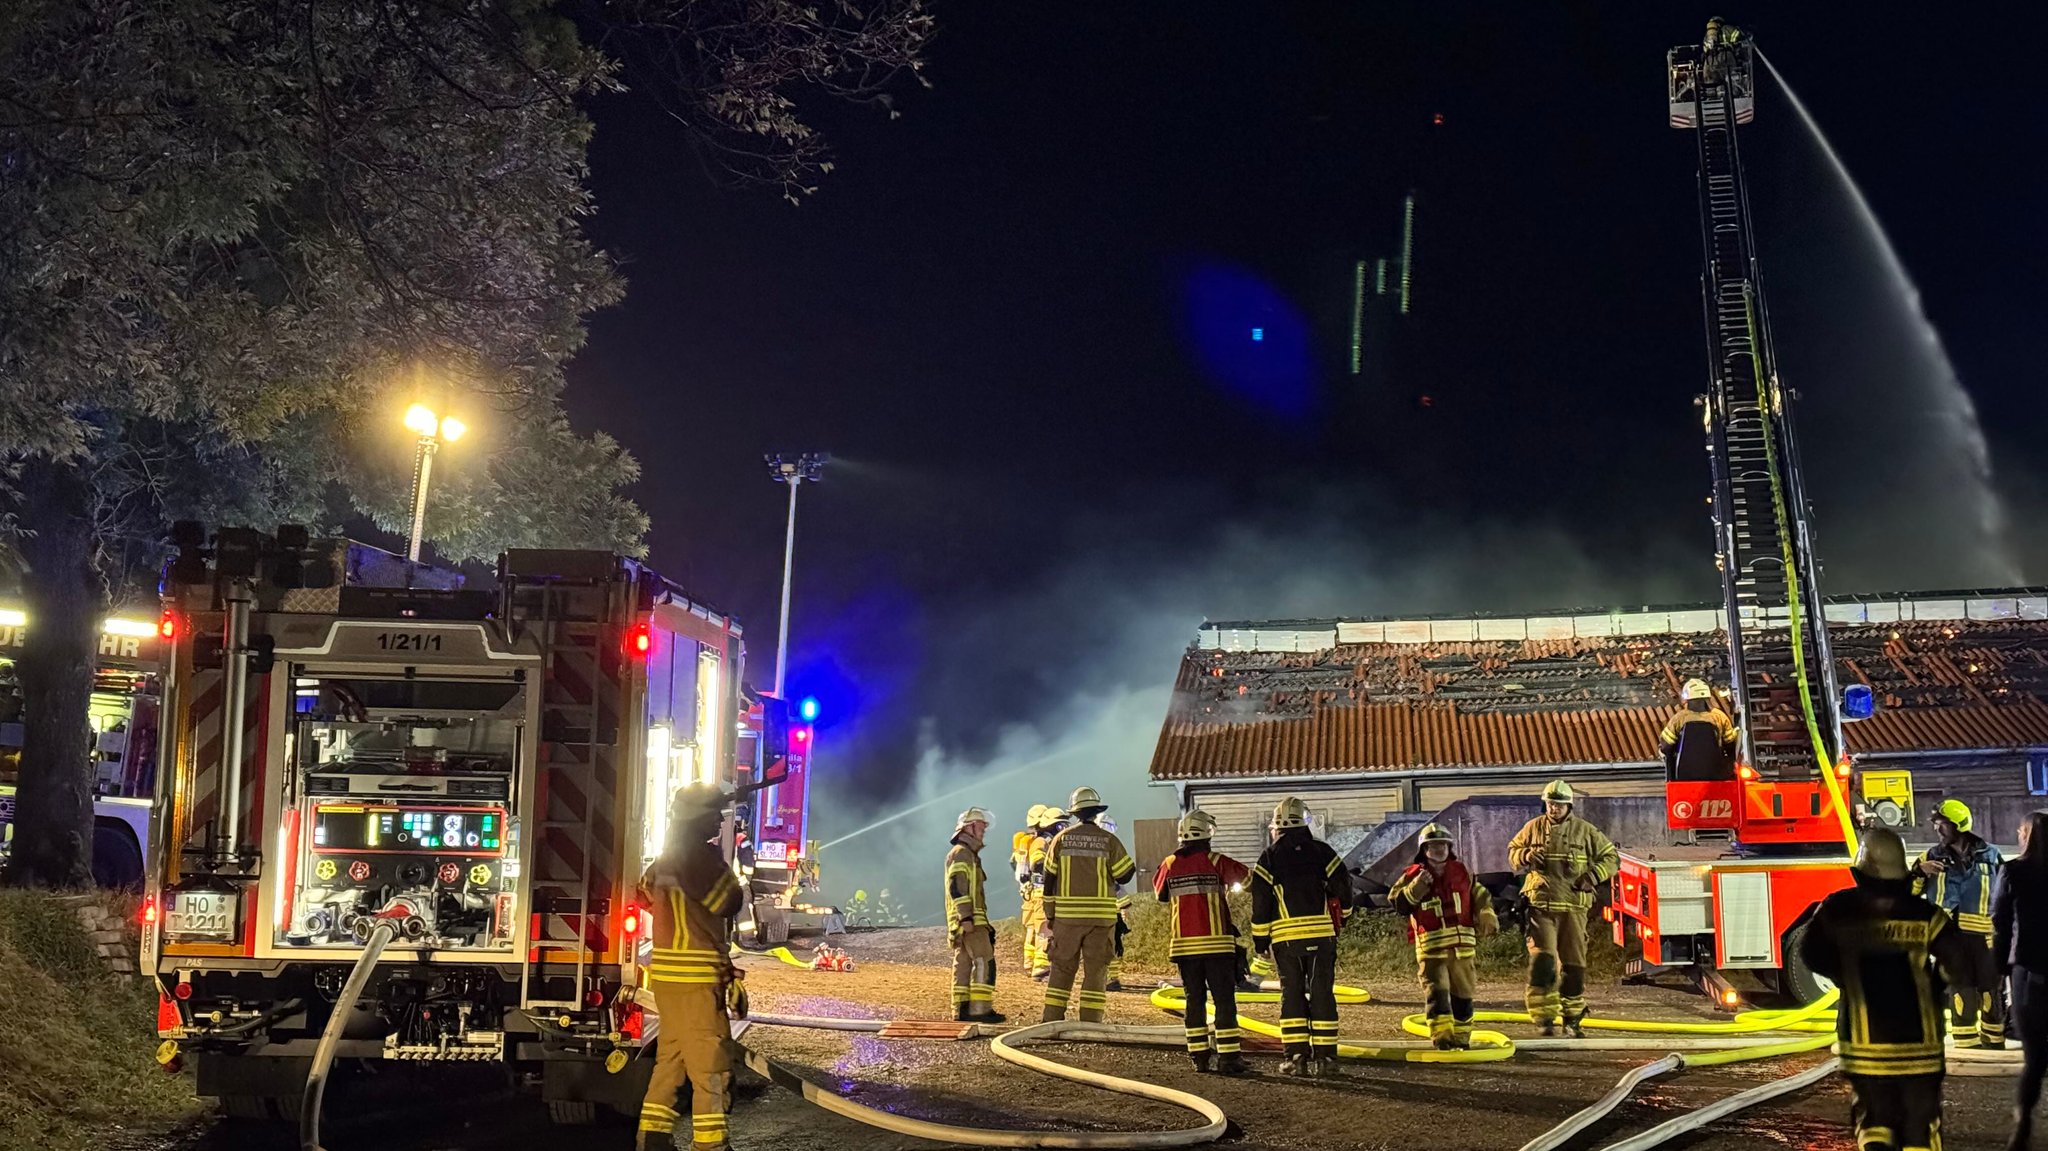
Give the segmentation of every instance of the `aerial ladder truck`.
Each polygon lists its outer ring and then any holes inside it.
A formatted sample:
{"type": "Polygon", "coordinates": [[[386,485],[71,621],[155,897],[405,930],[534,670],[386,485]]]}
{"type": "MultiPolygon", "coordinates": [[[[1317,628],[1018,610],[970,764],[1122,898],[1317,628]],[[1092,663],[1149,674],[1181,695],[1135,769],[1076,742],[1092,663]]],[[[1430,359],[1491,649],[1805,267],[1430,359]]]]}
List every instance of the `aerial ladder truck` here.
{"type": "Polygon", "coordinates": [[[1755,47],[1740,30],[1715,19],[1700,44],[1673,48],[1666,59],[1670,124],[1693,134],[1697,150],[1709,391],[1699,399],[1711,469],[1713,522],[1725,610],[1729,683],[1723,702],[1731,708],[1740,740],[1732,762],[1717,746],[1682,746],[1667,774],[1666,814],[1679,846],[1624,855],[1613,894],[1616,943],[1632,929],[1643,941],[1644,966],[1689,966],[1717,998],[1731,1005],[1740,998],[1720,973],[1748,969],[1801,1000],[1815,998],[1822,988],[1797,960],[1797,936],[1822,897],[1849,884],[1856,823],[1848,794],[1852,771],[1843,743],[1843,710],[1830,651],[1793,416],[1796,393],[1780,382],[1739,146],[1739,129],[1755,116],[1755,47]]]}

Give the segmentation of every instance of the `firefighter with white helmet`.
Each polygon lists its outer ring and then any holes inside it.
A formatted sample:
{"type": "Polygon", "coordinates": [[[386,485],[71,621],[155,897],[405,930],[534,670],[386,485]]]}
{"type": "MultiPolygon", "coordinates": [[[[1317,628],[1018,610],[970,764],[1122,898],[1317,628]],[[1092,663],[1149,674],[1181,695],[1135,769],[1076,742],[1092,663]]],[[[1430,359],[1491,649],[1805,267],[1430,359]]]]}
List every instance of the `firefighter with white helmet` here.
{"type": "Polygon", "coordinates": [[[1135,877],[1135,864],[1118,837],[1097,823],[1108,807],[1094,787],[1077,787],[1069,799],[1068,813],[1076,822],[1054,836],[1046,851],[1043,868],[1046,884],[1044,900],[1051,968],[1044,999],[1042,1022],[1064,1019],[1070,1000],[1078,998],[1079,1016],[1083,1022],[1101,1022],[1106,1015],[1108,966],[1114,955],[1114,930],[1118,919],[1117,888],[1135,877]],[[1082,984],[1077,997],[1072,989],[1078,972],[1082,984]]]}
{"type": "Polygon", "coordinates": [[[1247,1069],[1240,1053],[1241,1035],[1236,1012],[1237,938],[1228,903],[1228,891],[1250,878],[1245,865],[1212,849],[1214,818],[1197,808],[1184,815],[1177,826],[1178,849],[1160,864],[1155,876],[1155,896],[1169,908],[1169,956],[1179,970],[1185,994],[1184,1024],[1188,1051],[1198,1071],[1210,1071],[1212,1056],[1223,1074],[1238,1075],[1247,1069]],[[1214,997],[1213,1042],[1208,1001],[1214,997]]]}
{"type": "Polygon", "coordinates": [[[649,1085],[641,1109],[636,1146],[642,1151],[672,1146],[679,1114],[674,1104],[686,1081],[690,1089],[692,1145],[698,1151],[720,1151],[728,1147],[727,1124],[731,1083],[728,995],[737,978],[729,954],[732,919],[742,904],[739,883],[710,841],[718,835],[726,801],[711,785],[695,785],[677,790],[670,807],[668,844],[639,881],[639,896],[651,913],[653,948],[647,974],[662,1025],[649,1085]]]}
{"type": "Polygon", "coordinates": [[[1728,713],[1714,706],[1714,691],[1705,680],[1694,678],[1684,684],[1682,690],[1683,706],[1671,715],[1660,733],[1659,746],[1668,771],[1679,772],[1668,778],[1724,778],[1735,757],[1738,739],[1736,727],[1728,713]]]}
{"type": "Polygon", "coordinates": [[[995,967],[995,933],[987,914],[984,870],[980,860],[980,851],[993,816],[985,809],[971,806],[959,815],[945,862],[948,941],[955,955],[952,995],[957,1020],[994,1023],[1004,1022],[1005,1017],[994,1012],[995,967]]]}
{"type": "Polygon", "coordinates": [[[1394,909],[1409,918],[1408,934],[1415,946],[1419,979],[1425,994],[1425,1012],[1434,1046],[1440,1049],[1469,1048],[1476,981],[1474,965],[1477,942],[1499,930],[1489,891],[1473,878],[1453,849],[1453,836],[1440,824],[1432,822],[1420,831],[1416,859],[1395,882],[1389,894],[1394,909]]]}
{"type": "Polygon", "coordinates": [[[1552,1036],[1560,1014],[1568,1034],[1583,1035],[1586,920],[1597,886],[1611,879],[1618,869],[1618,852],[1609,838],[1574,811],[1575,793],[1568,782],[1558,778],[1542,789],[1545,811],[1526,823],[1512,839],[1507,850],[1511,867],[1524,876],[1522,892],[1528,906],[1527,946],[1531,959],[1525,1003],[1531,1020],[1552,1036]]]}
{"type": "Polygon", "coordinates": [[[1255,949],[1271,954],[1281,985],[1282,1040],[1288,1055],[1280,1067],[1283,1074],[1317,1076],[1334,1072],[1337,1049],[1338,1016],[1334,992],[1337,930],[1351,901],[1351,884],[1340,857],[1309,830],[1306,804],[1298,797],[1286,797],[1276,807],[1270,822],[1272,841],[1251,872],[1252,932],[1255,949]]]}

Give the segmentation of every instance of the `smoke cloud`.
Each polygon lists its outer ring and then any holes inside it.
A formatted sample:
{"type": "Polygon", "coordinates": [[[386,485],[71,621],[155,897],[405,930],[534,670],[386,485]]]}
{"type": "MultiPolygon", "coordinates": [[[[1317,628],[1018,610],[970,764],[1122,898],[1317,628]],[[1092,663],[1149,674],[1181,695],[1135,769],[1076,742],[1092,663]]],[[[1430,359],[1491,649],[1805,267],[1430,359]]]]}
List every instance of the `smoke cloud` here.
{"type": "MultiPolygon", "coordinates": [[[[1201,509],[1222,504],[1221,492],[1177,486],[1132,491],[1124,505],[1071,529],[1058,544],[1073,559],[1054,563],[1020,592],[934,612],[926,622],[919,701],[927,708],[914,765],[907,772],[824,770],[813,796],[814,835],[829,843],[885,818],[890,822],[831,846],[821,856],[827,898],[885,890],[917,920],[941,921],[941,862],[957,816],[968,805],[987,807],[997,816],[983,852],[993,912],[1014,915],[1018,897],[1007,877],[1010,840],[1031,804],[1063,802],[1082,783],[1101,790],[1128,846],[1134,820],[1175,814],[1172,791],[1148,785],[1148,765],[1165,716],[1179,659],[1203,620],[1307,618],[1421,613],[1533,611],[1567,606],[1616,606],[1712,597],[1712,567],[1682,542],[1631,549],[1630,556],[1691,559],[1678,574],[1666,560],[1597,558],[1566,528],[1557,524],[1457,523],[1393,507],[1370,490],[1295,489],[1283,515],[1209,523],[1201,509]],[[1023,716],[981,739],[949,715],[1023,716]],[[1147,524],[1146,539],[1131,539],[1131,524],[1147,524]]],[[[879,750],[856,730],[834,754],[857,760],[879,750]]]]}

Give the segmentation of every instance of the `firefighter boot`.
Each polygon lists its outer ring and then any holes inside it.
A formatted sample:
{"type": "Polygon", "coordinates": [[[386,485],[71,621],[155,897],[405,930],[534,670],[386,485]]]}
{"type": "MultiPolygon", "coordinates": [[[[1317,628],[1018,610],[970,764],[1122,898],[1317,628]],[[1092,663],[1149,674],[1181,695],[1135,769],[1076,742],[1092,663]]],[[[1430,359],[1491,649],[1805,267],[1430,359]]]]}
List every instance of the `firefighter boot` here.
{"type": "Polygon", "coordinates": [[[1308,1064],[1311,1062],[1307,1056],[1290,1055],[1282,1059],[1278,1069],[1280,1075],[1293,1077],[1304,1076],[1308,1075],[1308,1064]]]}
{"type": "Polygon", "coordinates": [[[1217,1070],[1222,1074],[1228,1076],[1240,1076],[1248,1073],[1250,1068],[1239,1052],[1227,1052],[1219,1056],[1217,1070]]]}
{"type": "Polygon", "coordinates": [[[1207,1050],[1195,1052],[1190,1052],[1190,1058],[1197,1072],[1206,1073],[1211,1070],[1212,1051],[1207,1050]]]}
{"type": "Polygon", "coordinates": [[[2012,1132],[2006,1145],[2005,1151],[2031,1151],[2032,1143],[2032,1109],[2015,1108],[2012,1132]]]}

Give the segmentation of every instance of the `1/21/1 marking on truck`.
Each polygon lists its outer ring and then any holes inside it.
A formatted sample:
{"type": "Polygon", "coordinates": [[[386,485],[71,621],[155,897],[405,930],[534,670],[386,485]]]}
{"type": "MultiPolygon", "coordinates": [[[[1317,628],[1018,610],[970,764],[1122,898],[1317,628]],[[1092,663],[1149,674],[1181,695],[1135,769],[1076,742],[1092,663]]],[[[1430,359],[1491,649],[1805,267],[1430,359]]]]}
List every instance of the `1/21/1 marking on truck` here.
{"type": "Polygon", "coordinates": [[[443,638],[440,634],[430,633],[395,632],[379,632],[376,637],[377,645],[380,650],[403,651],[441,651],[443,638]]]}

